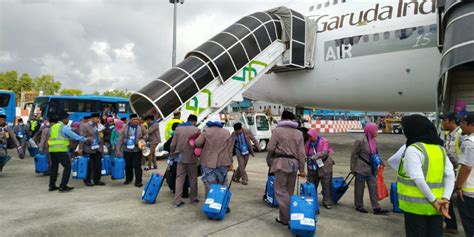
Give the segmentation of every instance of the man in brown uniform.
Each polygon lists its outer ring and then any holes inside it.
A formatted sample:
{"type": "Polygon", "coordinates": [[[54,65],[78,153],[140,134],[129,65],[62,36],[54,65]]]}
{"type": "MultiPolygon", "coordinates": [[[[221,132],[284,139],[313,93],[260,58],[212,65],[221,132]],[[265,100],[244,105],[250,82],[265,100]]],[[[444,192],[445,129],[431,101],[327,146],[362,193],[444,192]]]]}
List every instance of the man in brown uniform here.
{"type": "Polygon", "coordinates": [[[153,162],[153,169],[157,169],[156,156],[155,151],[157,146],[161,141],[160,129],[159,124],[160,123],[156,122],[153,115],[150,115],[146,117],[146,122],[148,126],[148,139],[150,146],[150,155],[148,161],[148,168],[151,169],[151,165],[153,162]]]}
{"type": "Polygon", "coordinates": [[[200,158],[200,162],[202,171],[202,180],[205,186],[206,197],[210,189],[210,184],[216,184],[227,185],[227,173],[231,168],[233,161],[232,153],[233,143],[230,132],[223,128],[223,125],[220,121],[218,116],[206,123],[207,127],[196,140],[196,146],[203,148],[200,158]]]}
{"type": "Polygon", "coordinates": [[[99,134],[98,125],[100,122],[100,113],[92,113],[89,123],[86,124],[80,127],[80,135],[89,139],[85,141],[80,142],[78,152],[79,154],[86,153],[89,157],[89,171],[84,182],[86,186],[90,186],[97,185],[102,186],[106,184],[101,181],[101,162],[103,150],[103,140],[99,134]],[[93,177],[94,185],[91,181],[91,177],[93,177]]]}
{"type": "Polygon", "coordinates": [[[251,140],[254,143],[258,151],[260,152],[260,148],[259,143],[250,130],[243,128],[241,123],[235,123],[234,126],[234,131],[232,134],[232,139],[235,145],[234,146],[233,151],[237,158],[238,164],[238,168],[236,171],[233,181],[238,183],[242,177],[242,184],[247,186],[248,182],[248,176],[246,170],[245,170],[249,159],[249,155],[254,156],[254,152],[252,148],[251,140]]]}
{"type": "Polygon", "coordinates": [[[198,193],[197,186],[197,174],[198,176],[197,168],[198,158],[194,154],[194,147],[189,144],[189,139],[193,134],[199,133],[199,129],[196,127],[197,119],[196,115],[189,115],[186,123],[181,124],[176,128],[175,133],[170,146],[171,152],[172,154],[176,154],[178,162],[176,176],[175,197],[174,202],[176,207],[181,207],[184,203],[181,198],[186,177],[187,175],[191,189],[190,198],[191,205],[198,203],[197,194],[198,193]]]}
{"type": "Polygon", "coordinates": [[[141,125],[139,125],[139,119],[137,114],[131,114],[129,124],[121,130],[119,140],[117,144],[116,155],[120,158],[122,149],[124,150],[124,157],[126,162],[125,166],[126,174],[126,179],[124,183],[126,185],[130,184],[133,179],[133,174],[135,171],[135,187],[142,187],[142,176],[143,172],[141,166],[142,152],[137,144],[141,140],[146,141],[147,137],[147,132],[145,128],[141,125]]]}
{"type": "Polygon", "coordinates": [[[21,150],[21,147],[13,131],[8,126],[6,122],[6,115],[2,114],[0,114],[0,173],[2,172],[3,168],[6,164],[11,158],[8,154],[7,146],[8,140],[8,139],[12,139],[13,143],[17,149],[21,150]]]}
{"type": "Polygon", "coordinates": [[[298,129],[298,124],[295,120],[295,115],[287,110],[282,113],[282,120],[272,132],[272,136],[267,147],[270,161],[267,163],[271,164],[270,172],[275,174],[275,194],[279,204],[279,218],[275,218],[277,222],[286,226],[289,225],[290,215],[290,199],[293,194],[297,177],[297,173],[298,169],[301,177],[306,177],[305,168],[305,158],[304,141],[302,133],[298,129]]]}

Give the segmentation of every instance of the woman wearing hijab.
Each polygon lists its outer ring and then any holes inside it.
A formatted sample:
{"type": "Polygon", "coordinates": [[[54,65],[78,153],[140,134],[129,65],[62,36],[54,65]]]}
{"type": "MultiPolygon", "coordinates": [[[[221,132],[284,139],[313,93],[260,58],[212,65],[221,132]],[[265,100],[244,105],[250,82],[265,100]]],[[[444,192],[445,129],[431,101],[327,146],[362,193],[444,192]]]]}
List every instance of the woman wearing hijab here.
{"type": "Polygon", "coordinates": [[[120,136],[120,133],[123,127],[123,121],[116,119],[115,122],[114,128],[112,131],[110,141],[111,146],[111,150],[110,153],[112,157],[116,157],[116,153],[115,150],[117,146],[118,141],[120,136]]]}
{"type": "Polygon", "coordinates": [[[305,144],[305,150],[307,158],[308,181],[313,183],[317,188],[320,182],[322,186],[323,200],[323,206],[328,209],[332,209],[331,192],[331,186],[334,160],[329,156],[333,154],[333,150],[328,141],[325,137],[320,136],[319,132],[315,129],[312,129],[307,132],[308,140],[305,144]]]}
{"type": "Polygon", "coordinates": [[[455,178],[453,168],[445,149],[443,147],[443,141],[438,137],[436,128],[426,117],[419,115],[413,115],[402,118],[402,124],[404,132],[407,139],[406,148],[399,163],[397,186],[398,196],[400,209],[404,211],[406,237],[441,237],[443,234],[443,217],[450,218],[448,211],[450,198],[454,188],[454,182],[455,178]]]}
{"type": "Polygon", "coordinates": [[[372,208],[375,215],[386,214],[388,211],[381,208],[378,201],[378,193],[376,181],[376,174],[374,171],[372,157],[378,153],[376,139],[378,131],[378,126],[374,123],[368,123],[364,129],[365,137],[356,140],[352,151],[351,160],[351,171],[355,176],[355,181],[354,202],[356,210],[362,213],[368,213],[368,210],[364,208],[364,204],[363,199],[364,195],[365,183],[367,183],[372,208]]]}

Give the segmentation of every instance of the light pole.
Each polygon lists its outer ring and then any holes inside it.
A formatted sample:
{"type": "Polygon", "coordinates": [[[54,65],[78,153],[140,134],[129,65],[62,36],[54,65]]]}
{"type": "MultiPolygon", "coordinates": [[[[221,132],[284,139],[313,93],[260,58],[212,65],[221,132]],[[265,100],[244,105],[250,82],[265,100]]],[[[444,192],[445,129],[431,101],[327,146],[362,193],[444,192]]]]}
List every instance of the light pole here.
{"type": "Polygon", "coordinates": [[[174,9],[173,26],[173,41],[172,62],[172,66],[173,68],[176,64],[176,36],[177,18],[177,6],[178,2],[182,4],[184,3],[184,0],[169,0],[170,3],[174,5],[174,9]]]}

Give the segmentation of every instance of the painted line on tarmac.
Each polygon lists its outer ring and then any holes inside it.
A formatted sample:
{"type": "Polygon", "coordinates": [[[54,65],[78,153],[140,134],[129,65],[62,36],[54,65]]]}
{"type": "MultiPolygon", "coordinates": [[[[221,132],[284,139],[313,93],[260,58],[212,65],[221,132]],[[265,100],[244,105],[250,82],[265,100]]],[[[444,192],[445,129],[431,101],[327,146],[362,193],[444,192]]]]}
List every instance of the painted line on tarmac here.
{"type": "Polygon", "coordinates": [[[209,233],[203,236],[209,236],[223,231],[230,228],[241,224],[258,218],[271,213],[276,211],[277,210],[272,210],[259,215],[249,219],[241,221],[237,223],[231,225],[219,230],[209,233]]]}

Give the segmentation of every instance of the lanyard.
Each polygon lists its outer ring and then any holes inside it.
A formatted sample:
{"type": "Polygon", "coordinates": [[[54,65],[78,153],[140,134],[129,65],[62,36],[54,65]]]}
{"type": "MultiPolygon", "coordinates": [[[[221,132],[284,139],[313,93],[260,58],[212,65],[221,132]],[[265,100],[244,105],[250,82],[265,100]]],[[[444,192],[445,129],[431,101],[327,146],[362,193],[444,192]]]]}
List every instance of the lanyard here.
{"type": "MultiPolygon", "coordinates": [[[[134,131],[134,143],[136,143],[137,139],[137,135],[138,125],[137,128],[132,128],[134,131]]],[[[130,130],[131,126],[129,125],[128,124],[127,135],[130,139],[130,130]]]]}

